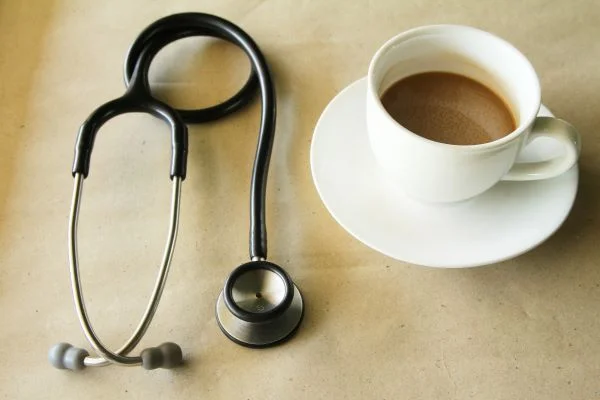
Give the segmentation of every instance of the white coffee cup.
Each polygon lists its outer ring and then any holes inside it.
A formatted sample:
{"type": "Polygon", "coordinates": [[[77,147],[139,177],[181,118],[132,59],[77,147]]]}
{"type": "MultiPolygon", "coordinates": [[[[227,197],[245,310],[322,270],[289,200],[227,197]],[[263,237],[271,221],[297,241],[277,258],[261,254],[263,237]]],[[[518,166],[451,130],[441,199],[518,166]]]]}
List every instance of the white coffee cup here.
{"type": "Polygon", "coordinates": [[[577,161],[580,150],[580,139],[576,130],[567,122],[554,118],[537,116],[541,103],[541,97],[539,80],[530,62],[511,44],[487,32],[470,27],[453,25],[435,25],[416,28],[397,35],[388,41],[376,52],[369,66],[366,109],[368,134],[372,150],[380,167],[393,183],[399,185],[410,197],[427,202],[452,202],[468,199],[485,191],[501,180],[525,181],[552,178],[569,170],[577,161]],[[408,76],[429,71],[446,71],[469,77],[483,84],[504,98],[516,119],[516,129],[506,136],[488,143],[473,145],[452,145],[433,141],[420,136],[403,127],[391,117],[383,107],[380,98],[393,83],[408,76]],[[534,139],[540,137],[549,137],[562,143],[565,150],[559,157],[532,163],[515,163],[519,152],[534,139]]]}

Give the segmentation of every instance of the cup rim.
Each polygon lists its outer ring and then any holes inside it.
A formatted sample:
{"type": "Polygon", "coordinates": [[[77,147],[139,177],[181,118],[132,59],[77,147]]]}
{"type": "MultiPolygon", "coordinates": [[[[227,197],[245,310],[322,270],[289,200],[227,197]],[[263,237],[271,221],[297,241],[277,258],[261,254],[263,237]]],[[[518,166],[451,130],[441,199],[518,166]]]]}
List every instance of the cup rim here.
{"type": "Polygon", "coordinates": [[[530,61],[517,48],[507,41],[489,32],[480,29],[465,25],[449,24],[436,24],[416,27],[400,33],[387,40],[376,52],[372,58],[369,65],[367,77],[367,94],[375,99],[375,104],[384,117],[403,130],[418,140],[441,147],[475,151],[498,147],[512,141],[524,133],[527,128],[533,123],[539,112],[541,101],[541,90],[538,76],[530,61]],[[534,79],[533,85],[535,92],[536,103],[531,114],[521,118],[519,125],[509,134],[493,141],[479,144],[465,145],[449,144],[428,139],[413,132],[399,123],[393,118],[389,114],[382,105],[381,100],[375,89],[374,78],[373,73],[378,63],[388,50],[399,43],[424,34],[448,29],[468,31],[474,34],[485,36],[499,43],[504,46],[518,58],[522,59],[523,65],[534,79]]]}

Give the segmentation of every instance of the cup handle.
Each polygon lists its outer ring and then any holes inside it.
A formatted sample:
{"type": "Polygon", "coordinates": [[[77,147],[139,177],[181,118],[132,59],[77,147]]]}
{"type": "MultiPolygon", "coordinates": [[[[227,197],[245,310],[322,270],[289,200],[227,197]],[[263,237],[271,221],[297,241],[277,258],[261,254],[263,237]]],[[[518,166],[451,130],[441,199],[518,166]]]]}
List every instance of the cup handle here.
{"type": "Polygon", "coordinates": [[[570,169],[577,162],[581,148],[581,142],[579,134],[575,128],[570,124],[563,120],[551,117],[537,117],[528,139],[528,144],[535,139],[541,137],[549,137],[562,143],[566,152],[562,155],[548,160],[536,162],[521,162],[515,163],[502,180],[511,181],[528,181],[545,179],[555,177],[562,174],[570,169]]]}

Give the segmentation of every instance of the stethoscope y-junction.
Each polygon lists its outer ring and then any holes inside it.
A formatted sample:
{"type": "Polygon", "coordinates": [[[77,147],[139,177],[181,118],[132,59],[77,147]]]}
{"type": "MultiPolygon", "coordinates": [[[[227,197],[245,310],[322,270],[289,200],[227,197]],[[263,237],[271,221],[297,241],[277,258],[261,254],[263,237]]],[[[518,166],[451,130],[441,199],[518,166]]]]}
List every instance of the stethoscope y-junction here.
{"type": "Polygon", "coordinates": [[[77,313],[86,338],[97,354],[91,357],[86,350],[62,342],[50,348],[49,361],[57,368],[76,370],[89,366],[102,366],[111,363],[130,366],[141,365],[146,369],[172,368],[182,363],[183,357],[181,349],[177,344],[169,342],[144,350],[138,355],[130,355],[145,334],[157,309],[170,267],[177,234],[182,181],[186,178],[186,166],[188,150],[187,123],[201,123],[215,120],[234,112],[249,103],[258,88],[261,94],[261,120],[256,154],[251,177],[250,200],[250,261],[236,268],[227,279],[216,305],[217,320],[222,331],[235,342],[250,347],[265,347],[285,341],[295,332],[303,317],[303,301],[300,293],[286,272],[275,264],[266,260],[267,254],[265,211],[265,198],[268,170],[274,137],[276,113],[275,91],[268,66],[263,55],[251,37],[234,24],[216,16],[199,13],[185,13],[168,16],[155,22],[142,31],[129,50],[124,66],[125,81],[127,89],[124,95],[101,106],[92,113],[80,128],[76,141],[73,167],[74,187],[69,225],[69,257],[72,288],[77,313]],[[170,175],[172,182],[172,200],[167,241],[156,281],[148,304],[139,323],[130,338],[116,351],[108,349],[97,336],[87,315],[80,279],[77,249],[77,227],[84,180],[88,175],[95,136],[104,123],[119,115],[134,112],[148,113],[162,120],[171,127],[171,150],[170,175]],[[234,96],[220,104],[203,109],[191,110],[175,109],[152,96],[148,77],[151,61],[160,50],[173,41],[192,36],[207,36],[223,39],[241,48],[250,59],[252,68],[247,82],[234,96]]]}

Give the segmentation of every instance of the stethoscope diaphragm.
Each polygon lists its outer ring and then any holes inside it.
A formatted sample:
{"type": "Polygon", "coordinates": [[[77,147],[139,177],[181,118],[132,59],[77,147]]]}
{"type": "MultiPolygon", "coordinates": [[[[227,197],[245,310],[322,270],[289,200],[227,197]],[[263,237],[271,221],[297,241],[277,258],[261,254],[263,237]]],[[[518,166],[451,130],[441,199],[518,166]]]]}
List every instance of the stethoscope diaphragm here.
{"type": "Polygon", "coordinates": [[[225,335],[233,341],[244,346],[257,348],[266,347],[278,344],[290,338],[296,331],[302,319],[304,307],[303,300],[299,290],[284,270],[271,262],[261,260],[248,262],[235,269],[228,278],[222,291],[219,296],[216,307],[216,316],[219,326],[225,335]]]}

